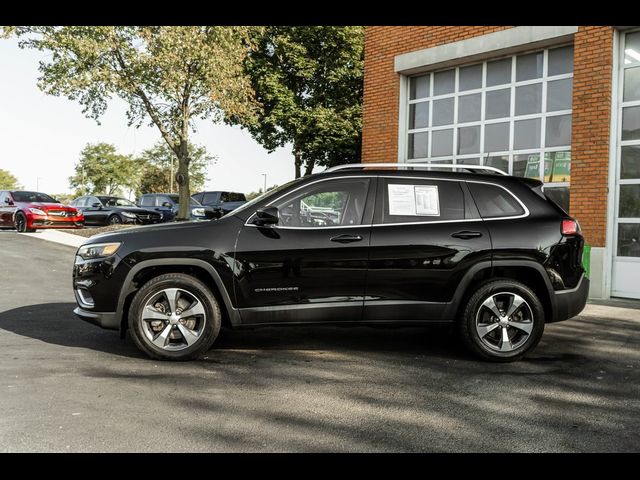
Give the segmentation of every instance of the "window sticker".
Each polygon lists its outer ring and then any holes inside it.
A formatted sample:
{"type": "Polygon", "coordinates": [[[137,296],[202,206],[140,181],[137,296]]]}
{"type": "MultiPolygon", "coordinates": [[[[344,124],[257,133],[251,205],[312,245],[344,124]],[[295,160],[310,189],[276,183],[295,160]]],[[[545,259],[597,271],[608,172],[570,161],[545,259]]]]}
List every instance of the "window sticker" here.
{"type": "Polygon", "coordinates": [[[412,185],[388,184],[389,211],[389,215],[414,216],[440,216],[438,187],[431,185],[412,185]]]}
{"type": "Polygon", "coordinates": [[[416,213],[417,215],[440,216],[438,188],[437,186],[418,186],[417,184],[414,188],[415,193],[416,213]]]}

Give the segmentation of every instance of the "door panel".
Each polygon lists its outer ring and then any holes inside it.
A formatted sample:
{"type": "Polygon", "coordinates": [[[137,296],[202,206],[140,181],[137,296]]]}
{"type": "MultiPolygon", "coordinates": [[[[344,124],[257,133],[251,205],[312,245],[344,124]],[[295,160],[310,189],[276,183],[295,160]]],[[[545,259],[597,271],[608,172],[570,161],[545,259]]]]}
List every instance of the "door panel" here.
{"type": "Polygon", "coordinates": [[[250,224],[244,226],[237,238],[235,260],[235,292],[237,304],[241,310],[242,322],[246,324],[286,322],[340,322],[361,320],[364,295],[373,207],[373,196],[367,200],[369,179],[358,178],[345,181],[327,180],[292,194],[274,204],[279,209],[280,220],[277,226],[257,226],[250,224]]]}
{"type": "MultiPolygon", "coordinates": [[[[451,320],[443,317],[458,285],[471,266],[482,260],[491,260],[491,238],[488,230],[471,203],[464,183],[454,182],[394,178],[389,180],[381,178],[377,201],[376,224],[372,229],[364,314],[364,320],[371,321],[397,320],[402,321],[428,321],[451,320]],[[434,213],[437,205],[438,215],[412,215],[407,211],[398,219],[388,213],[396,190],[393,186],[389,197],[389,185],[399,184],[405,186],[418,186],[418,198],[430,187],[437,187],[438,202],[432,205],[434,213]]],[[[435,197],[427,200],[428,205],[435,197]]]]}

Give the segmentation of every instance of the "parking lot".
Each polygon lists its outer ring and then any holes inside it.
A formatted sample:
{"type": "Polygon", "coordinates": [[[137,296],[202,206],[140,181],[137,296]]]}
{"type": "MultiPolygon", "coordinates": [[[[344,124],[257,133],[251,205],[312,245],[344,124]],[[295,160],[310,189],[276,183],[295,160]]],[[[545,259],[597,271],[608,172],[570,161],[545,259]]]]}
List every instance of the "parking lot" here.
{"type": "Polygon", "coordinates": [[[419,328],[392,329],[319,327],[269,328],[246,331],[224,331],[216,346],[200,362],[164,363],[144,358],[130,339],[120,340],[116,332],[105,331],[76,319],[72,312],[75,304],[70,282],[74,248],[0,230],[0,260],[3,270],[0,300],[0,451],[388,451],[561,452],[640,451],[640,312],[631,301],[615,307],[590,304],[580,317],[547,327],[540,346],[524,361],[510,364],[487,364],[470,356],[446,330],[419,328]]]}

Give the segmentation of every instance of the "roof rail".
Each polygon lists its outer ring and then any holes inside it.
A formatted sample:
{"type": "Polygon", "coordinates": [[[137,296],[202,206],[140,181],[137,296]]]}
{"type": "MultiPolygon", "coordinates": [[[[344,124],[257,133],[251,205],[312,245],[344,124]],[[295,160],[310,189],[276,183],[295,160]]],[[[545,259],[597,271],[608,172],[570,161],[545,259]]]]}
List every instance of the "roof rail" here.
{"type": "Polygon", "coordinates": [[[506,176],[508,174],[502,170],[494,167],[475,165],[459,165],[443,164],[421,163],[357,163],[353,164],[348,164],[340,165],[326,169],[323,173],[347,169],[356,168],[383,167],[389,167],[412,168],[416,167],[425,168],[444,168],[468,170],[481,170],[494,172],[506,176]]]}

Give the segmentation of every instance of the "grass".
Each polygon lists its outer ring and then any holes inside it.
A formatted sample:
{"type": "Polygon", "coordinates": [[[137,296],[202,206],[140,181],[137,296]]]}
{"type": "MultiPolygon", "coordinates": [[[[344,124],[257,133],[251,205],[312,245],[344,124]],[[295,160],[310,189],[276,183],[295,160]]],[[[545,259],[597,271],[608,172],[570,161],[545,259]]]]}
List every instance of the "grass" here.
{"type": "Polygon", "coordinates": [[[110,225],[102,227],[86,227],[82,229],[72,229],[66,230],[67,232],[84,237],[90,237],[102,233],[118,231],[124,229],[131,228],[139,225],[127,224],[117,224],[115,225],[110,225]]]}

